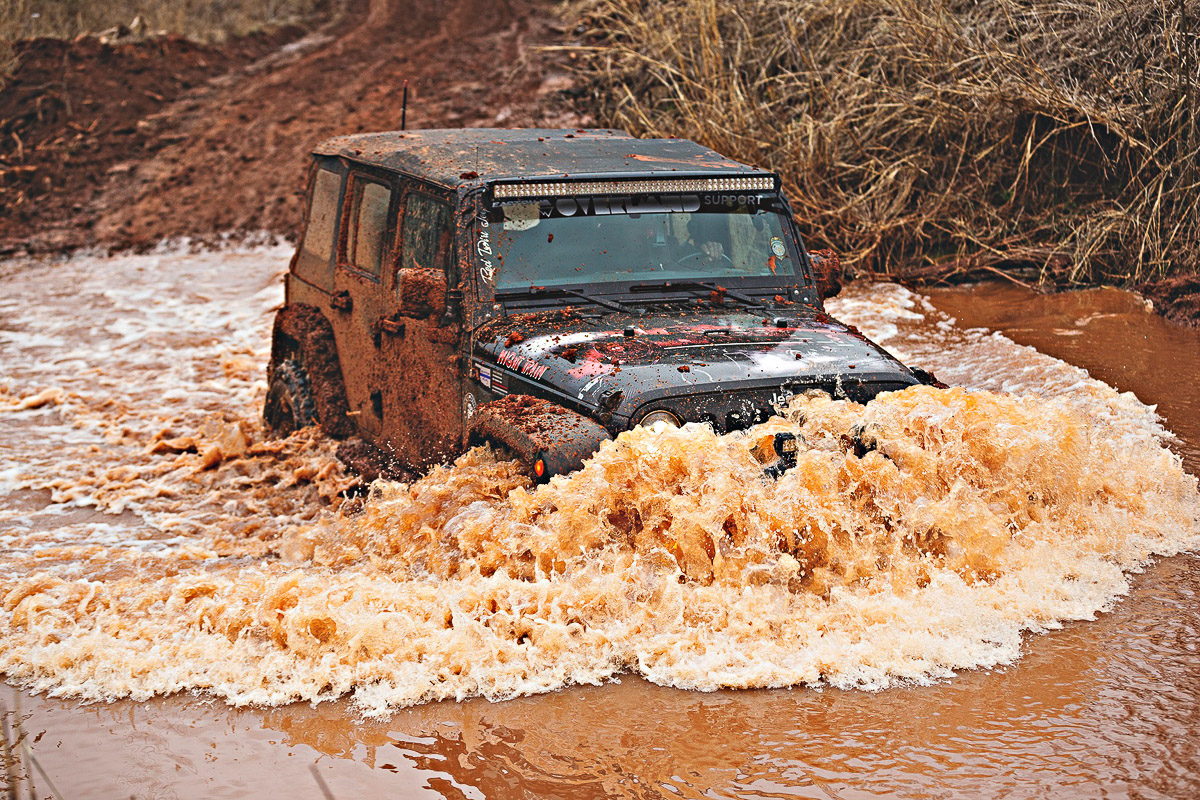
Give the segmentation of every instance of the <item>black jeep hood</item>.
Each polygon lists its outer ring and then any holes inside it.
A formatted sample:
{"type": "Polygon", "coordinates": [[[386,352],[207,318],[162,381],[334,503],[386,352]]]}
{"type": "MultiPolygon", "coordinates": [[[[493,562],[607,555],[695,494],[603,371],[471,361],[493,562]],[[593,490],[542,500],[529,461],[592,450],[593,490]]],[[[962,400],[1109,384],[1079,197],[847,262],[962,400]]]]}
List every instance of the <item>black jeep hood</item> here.
{"type": "Polygon", "coordinates": [[[814,388],[865,402],[878,391],[903,388],[921,382],[914,373],[856,330],[809,306],[798,305],[766,310],[702,308],[653,309],[642,315],[631,313],[586,314],[575,309],[512,315],[483,326],[475,342],[475,369],[486,369],[503,391],[539,395],[593,415],[603,406],[601,417],[612,429],[623,429],[653,408],[665,408],[688,420],[709,419],[723,431],[731,399],[754,397],[750,415],[795,393],[814,388]]]}

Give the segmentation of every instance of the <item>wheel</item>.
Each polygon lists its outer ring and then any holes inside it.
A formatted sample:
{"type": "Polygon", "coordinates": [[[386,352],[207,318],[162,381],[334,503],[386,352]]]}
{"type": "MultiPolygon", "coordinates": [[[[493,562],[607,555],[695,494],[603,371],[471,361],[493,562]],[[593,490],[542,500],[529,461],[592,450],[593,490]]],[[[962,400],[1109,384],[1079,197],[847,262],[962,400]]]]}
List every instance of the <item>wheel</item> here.
{"type": "Polygon", "coordinates": [[[284,361],[275,368],[264,404],[263,417],[268,428],[277,435],[283,437],[305,427],[316,424],[317,420],[316,406],[308,377],[302,365],[293,358],[284,361]]]}

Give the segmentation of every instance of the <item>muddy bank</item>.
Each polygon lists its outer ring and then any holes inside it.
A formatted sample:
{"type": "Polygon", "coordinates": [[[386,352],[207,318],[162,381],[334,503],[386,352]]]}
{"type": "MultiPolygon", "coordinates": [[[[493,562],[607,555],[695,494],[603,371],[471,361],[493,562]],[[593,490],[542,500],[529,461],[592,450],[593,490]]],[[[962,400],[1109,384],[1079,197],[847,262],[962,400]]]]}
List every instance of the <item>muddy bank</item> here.
{"type": "Polygon", "coordinates": [[[1200,327],[1200,274],[1176,277],[1160,281],[1143,283],[1137,287],[1138,292],[1153,302],[1156,310],[1171,321],[1192,327],[1200,327]]]}
{"type": "Polygon", "coordinates": [[[548,3],[508,4],[465,0],[444,4],[423,0],[351,0],[337,19],[300,40],[296,29],[215,48],[176,38],[108,46],[91,39],[68,43],[43,40],[19,44],[22,65],[0,96],[7,206],[0,232],[3,250],[57,251],[92,245],[140,248],[174,236],[210,237],[229,232],[265,231],[291,236],[300,220],[300,192],[307,153],[315,143],[333,134],[400,128],[403,84],[409,82],[409,127],[503,126],[574,126],[585,121],[569,108],[571,83],[564,66],[565,58],[536,49],[563,40],[548,3]]]}
{"type": "Polygon", "coordinates": [[[176,133],[158,123],[158,115],[187,92],[251,63],[297,39],[305,31],[294,26],[238,39],[221,46],[204,45],[175,35],[107,43],[93,36],[73,40],[37,39],[18,43],[14,50],[19,63],[11,82],[0,92],[0,253],[19,249],[59,250],[106,242],[96,240],[91,231],[98,214],[95,205],[108,186],[175,140],[176,133]]]}

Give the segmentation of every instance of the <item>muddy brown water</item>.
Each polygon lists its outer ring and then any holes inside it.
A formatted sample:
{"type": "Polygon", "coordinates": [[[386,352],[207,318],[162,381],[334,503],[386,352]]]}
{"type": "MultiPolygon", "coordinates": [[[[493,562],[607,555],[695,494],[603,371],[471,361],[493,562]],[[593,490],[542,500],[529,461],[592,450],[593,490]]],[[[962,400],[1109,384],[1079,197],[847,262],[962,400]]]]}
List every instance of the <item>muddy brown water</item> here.
{"type": "Polygon", "coordinates": [[[1142,402],[1156,406],[1168,429],[1180,436],[1175,446],[1192,474],[1200,473],[1200,395],[1195,382],[1200,373],[1200,337],[1195,330],[1176,325],[1148,312],[1147,303],[1136,295],[1110,287],[1043,295],[1011,283],[992,283],[969,287],[933,290],[927,293],[936,306],[966,326],[976,326],[998,332],[1019,343],[1088,370],[1092,376],[1123,391],[1134,392],[1142,402]]]}
{"type": "Polygon", "coordinates": [[[902,357],[972,391],[889,400],[870,413],[813,401],[800,428],[814,448],[804,485],[749,480],[742,438],[646,431],[599,455],[592,471],[535,494],[487,488],[520,484],[502,464],[478,457],[409,490],[382,490],[360,506],[342,506],[338,492],[347,485],[325,443],[302,436],[274,443],[256,425],[269,328],[285,247],[0,264],[0,443],[0,656],[35,759],[64,797],[965,797],[1192,797],[1200,793],[1200,608],[1200,521],[1194,480],[1200,436],[1193,386],[1200,335],[1165,326],[1130,295],[1106,291],[1043,297],[999,285],[916,294],[893,285],[854,286],[829,306],[902,357]],[[576,554],[558,532],[589,531],[587,518],[560,519],[571,507],[606,508],[645,495],[641,511],[667,514],[673,538],[665,547],[654,530],[576,554]],[[829,526],[824,551],[761,549],[780,531],[774,508],[829,526]],[[836,432],[865,420],[890,458],[851,459],[836,446],[836,432]],[[942,531],[940,551],[915,555],[888,539],[887,527],[913,532],[918,517],[942,531]],[[693,545],[714,507],[739,530],[713,554],[693,545]],[[844,484],[823,482],[831,470],[853,482],[875,510],[848,503],[844,484]],[[997,544],[992,517],[1009,521],[1012,542],[997,544]],[[661,500],[682,488],[691,490],[686,508],[661,500]],[[953,480],[969,472],[980,506],[953,480]],[[754,499],[755,508],[733,509],[729,496],[754,499]],[[616,475],[638,475],[616,493],[616,475]]]}

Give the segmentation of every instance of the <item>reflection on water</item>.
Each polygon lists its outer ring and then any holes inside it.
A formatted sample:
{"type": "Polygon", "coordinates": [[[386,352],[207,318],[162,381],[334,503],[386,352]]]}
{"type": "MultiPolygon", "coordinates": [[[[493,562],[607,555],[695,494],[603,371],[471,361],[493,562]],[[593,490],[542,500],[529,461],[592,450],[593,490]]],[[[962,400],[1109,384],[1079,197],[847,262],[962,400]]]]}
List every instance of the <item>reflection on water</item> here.
{"type": "Polygon", "coordinates": [[[694,693],[662,688],[635,678],[494,704],[480,699],[404,708],[386,721],[364,721],[340,703],[239,711],[185,697],[78,707],[69,702],[26,697],[34,731],[48,730],[36,751],[68,797],[171,797],[320,796],[308,767],[314,763],[336,797],[366,796],[530,798],[669,797],[1168,797],[1195,797],[1200,766],[1194,719],[1200,704],[1200,665],[1195,657],[1200,561],[1189,556],[1157,563],[1111,614],[1035,638],[1019,664],[998,670],[965,672],[938,686],[896,688],[877,693],[805,689],[694,693]]]}
{"type": "Polygon", "coordinates": [[[354,695],[373,712],[422,697],[541,690],[636,669],[662,683],[752,685],[805,682],[894,684],[879,693],[822,688],[688,693],[624,675],[619,682],[508,700],[427,703],[369,722],[343,701],[239,711],[184,695],[79,707],[69,701],[25,697],[30,729],[47,731],[33,751],[69,797],[319,795],[311,763],[338,797],[382,792],[451,797],[726,796],[1187,796],[1196,790],[1197,745],[1188,723],[1200,710],[1195,667],[1197,559],[1186,555],[1151,564],[1124,600],[1125,569],[1189,545],[1197,532],[1195,487],[1158,447],[1155,419],[1133,395],[1119,395],[1068,364],[985,331],[958,327],[921,297],[894,286],[855,287],[830,310],[949,383],[1020,394],[909,392],[862,409],[814,400],[789,423],[811,443],[801,469],[781,482],[760,482],[738,436],[643,431],[601,454],[588,472],[531,494],[505,465],[480,456],[411,488],[387,487],[367,501],[364,514],[339,509],[346,480],[319,440],[268,441],[255,420],[281,250],[74,260],[51,268],[73,291],[46,294],[47,266],[4,271],[0,342],[10,374],[0,380],[0,436],[16,458],[0,470],[4,646],[9,674],[83,696],[138,696],[198,687],[239,701],[354,695]],[[840,438],[865,422],[879,451],[859,459],[840,438]],[[897,675],[925,680],[959,671],[935,686],[895,685],[897,675]],[[1016,634],[1090,616],[1108,612],[1022,641],[1016,634]],[[81,302],[95,310],[87,319],[70,313],[81,302]],[[641,476],[622,490],[617,475],[641,476]]]}

